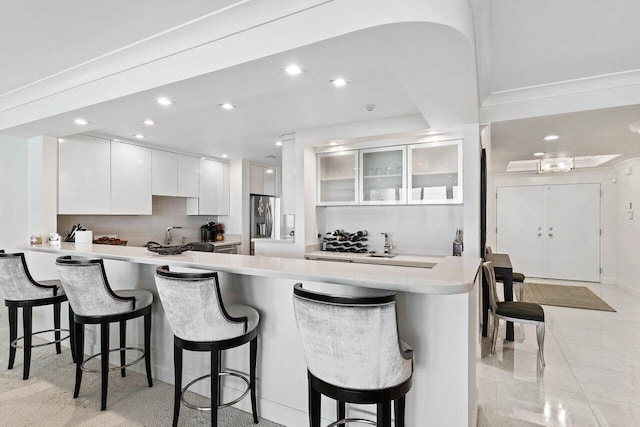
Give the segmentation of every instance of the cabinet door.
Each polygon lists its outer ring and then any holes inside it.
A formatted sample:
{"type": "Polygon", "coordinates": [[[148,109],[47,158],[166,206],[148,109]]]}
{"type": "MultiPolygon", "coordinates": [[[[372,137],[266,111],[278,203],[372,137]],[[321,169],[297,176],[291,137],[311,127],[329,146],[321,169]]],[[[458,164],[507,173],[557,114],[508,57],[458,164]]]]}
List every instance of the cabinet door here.
{"type": "Polygon", "coordinates": [[[128,215],[134,215],[139,214],[148,215],[152,214],[151,173],[151,149],[143,147],[112,141],[111,146],[111,214],[128,215]]]}
{"type": "Polygon", "coordinates": [[[462,153],[460,141],[444,141],[438,142],[412,145],[408,147],[408,203],[413,204],[451,204],[462,203],[462,153]]]}
{"type": "Polygon", "coordinates": [[[78,135],[64,138],[63,142],[59,142],[59,173],[58,214],[110,214],[110,141],[103,139],[86,136],[78,135]]]}
{"type": "Polygon", "coordinates": [[[322,206],[339,205],[354,205],[358,204],[358,151],[343,151],[332,153],[318,154],[317,159],[317,204],[322,206]]]}
{"type": "Polygon", "coordinates": [[[264,193],[264,169],[261,165],[250,164],[250,194],[254,194],[263,195],[264,193]]]}
{"type": "Polygon", "coordinates": [[[360,203],[366,205],[381,205],[406,204],[406,175],[405,160],[406,146],[400,147],[390,147],[362,150],[360,152],[360,203]]]}
{"type": "Polygon", "coordinates": [[[271,196],[276,196],[276,167],[264,167],[263,170],[264,171],[263,178],[263,194],[271,196]]]}
{"type": "Polygon", "coordinates": [[[200,215],[228,215],[229,211],[229,165],[224,163],[204,159],[200,159],[199,165],[200,179],[198,210],[200,215]]]}
{"type": "Polygon", "coordinates": [[[174,196],[178,196],[178,181],[177,177],[178,169],[177,154],[159,150],[152,150],[152,165],[151,169],[152,173],[152,195],[174,196]]]}
{"type": "Polygon", "coordinates": [[[199,191],[199,159],[195,157],[183,155],[177,155],[177,195],[183,197],[198,197],[199,191]]]}

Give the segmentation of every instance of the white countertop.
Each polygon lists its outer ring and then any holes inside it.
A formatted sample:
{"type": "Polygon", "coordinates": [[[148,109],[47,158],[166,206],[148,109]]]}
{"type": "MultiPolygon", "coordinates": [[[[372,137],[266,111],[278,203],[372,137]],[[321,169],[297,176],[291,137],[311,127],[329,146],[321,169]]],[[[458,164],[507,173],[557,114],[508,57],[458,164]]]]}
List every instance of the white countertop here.
{"type": "Polygon", "coordinates": [[[373,257],[366,253],[361,254],[353,253],[325,251],[316,251],[305,254],[306,259],[319,260],[328,260],[368,264],[397,266],[427,268],[432,268],[445,259],[445,257],[412,255],[404,255],[398,254],[391,258],[379,257],[373,257]]]}
{"type": "Polygon", "coordinates": [[[473,257],[456,257],[432,258],[439,261],[433,268],[422,268],[311,260],[292,258],[284,258],[187,251],[179,255],[161,255],[147,251],[145,247],[136,247],[69,243],[51,244],[47,242],[40,245],[22,245],[17,248],[22,250],[101,258],[154,265],[165,265],[213,270],[237,274],[282,278],[303,281],[312,281],[381,289],[429,294],[455,294],[468,293],[473,287],[482,259],[473,257]]]}

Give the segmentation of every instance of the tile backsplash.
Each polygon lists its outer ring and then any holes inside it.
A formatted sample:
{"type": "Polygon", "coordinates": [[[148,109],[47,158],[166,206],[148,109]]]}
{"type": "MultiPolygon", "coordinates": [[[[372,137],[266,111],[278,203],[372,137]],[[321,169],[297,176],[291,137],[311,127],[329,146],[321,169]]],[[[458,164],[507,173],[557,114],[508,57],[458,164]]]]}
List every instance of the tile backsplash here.
{"type": "Polygon", "coordinates": [[[117,237],[128,242],[128,246],[142,246],[148,241],[155,241],[161,244],[165,243],[166,228],[170,226],[179,226],[183,229],[172,229],[173,244],[181,244],[184,236],[184,242],[200,241],[200,227],[210,219],[217,223],[217,216],[186,216],[186,198],[175,197],[153,196],[152,215],[58,215],[58,232],[64,239],[74,224],[80,224],[93,232],[93,238],[108,235],[117,237]]]}

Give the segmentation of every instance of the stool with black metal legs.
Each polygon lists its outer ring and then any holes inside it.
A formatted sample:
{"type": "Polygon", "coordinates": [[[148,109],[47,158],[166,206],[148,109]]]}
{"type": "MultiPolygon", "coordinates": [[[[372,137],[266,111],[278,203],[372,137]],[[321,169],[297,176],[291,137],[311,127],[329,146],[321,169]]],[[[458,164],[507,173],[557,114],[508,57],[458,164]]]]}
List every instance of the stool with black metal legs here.
{"type": "Polygon", "coordinates": [[[109,371],[120,370],[121,376],[125,378],[125,368],[144,359],[149,388],[153,385],[151,371],[150,349],[152,294],[144,290],[113,290],[108,282],[102,259],[87,259],[65,256],[57,258],[56,262],[63,286],[74,314],[76,349],[76,377],[74,391],[74,398],[78,398],[83,372],[101,372],[101,410],[106,410],[109,371]],[[101,351],[84,361],[84,326],[90,324],[100,324],[101,347],[101,351]],[[144,316],[144,348],[126,346],[126,321],[144,316]],[[120,348],[109,350],[110,323],[119,322],[120,330],[120,348]],[[109,356],[110,352],[119,352],[121,365],[109,368],[109,356]],[[85,363],[99,356],[102,360],[100,369],[86,368],[85,363]],[[139,358],[126,364],[126,351],[136,351],[142,354],[139,358]]]}
{"type": "Polygon", "coordinates": [[[383,427],[391,427],[391,402],[394,402],[395,422],[396,427],[404,426],[405,398],[412,385],[413,363],[413,351],[399,339],[396,312],[395,292],[388,292],[375,296],[359,297],[330,295],[305,289],[299,283],[294,286],[294,309],[308,370],[309,408],[309,426],[320,427],[321,409],[321,394],[337,401],[337,420],[328,427],[333,427],[353,422],[362,422],[383,427]],[[367,420],[346,418],[345,403],[377,404],[377,423],[367,420]]]}
{"type": "Polygon", "coordinates": [[[10,333],[10,351],[8,369],[13,369],[17,348],[23,348],[24,355],[23,374],[23,380],[29,379],[31,354],[32,348],[40,347],[46,345],[55,344],[57,354],[61,354],[61,341],[71,337],[72,357],[75,361],[71,308],[69,309],[70,329],[61,329],[60,322],[61,303],[67,301],[67,297],[60,286],[60,282],[55,280],[36,282],[30,274],[23,253],[14,253],[8,254],[0,249],[0,294],[3,298],[8,309],[10,333]],[[54,328],[36,332],[32,332],[32,309],[37,306],[53,305],[54,328]],[[54,332],[54,341],[42,344],[32,345],[32,336],[48,332],[54,332]],[[23,320],[23,337],[17,337],[18,325],[18,308],[22,308],[23,320]],[[69,336],[61,338],[61,331],[71,332],[69,336]],[[18,344],[21,339],[24,345],[18,344]]]}
{"type": "Polygon", "coordinates": [[[246,305],[222,303],[217,272],[187,273],[169,271],[169,266],[161,266],[156,269],[156,286],[169,324],[174,334],[174,363],[175,381],[173,427],[178,423],[181,401],[189,408],[212,412],[211,425],[216,427],[218,409],[233,405],[250,393],[254,424],[258,422],[256,402],[256,380],[257,336],[260,317],[256,310],[246,305]],[[183,350],[211,352],[211,374],[200,377],[182,388],[182,358],[183,350]],[[220,356],[222,351],[239,346],[250,342],[249,378],[236,372],[220,372],[220,356]],[[220,404],[219,379],[222,375],[238,377],[246,383],[247,388],[241,396],[231,402],[220,404]],[[184,394],[190,386],[206,378],[211,378],[211,407],[199,407],[185,400],[184,394]]]}

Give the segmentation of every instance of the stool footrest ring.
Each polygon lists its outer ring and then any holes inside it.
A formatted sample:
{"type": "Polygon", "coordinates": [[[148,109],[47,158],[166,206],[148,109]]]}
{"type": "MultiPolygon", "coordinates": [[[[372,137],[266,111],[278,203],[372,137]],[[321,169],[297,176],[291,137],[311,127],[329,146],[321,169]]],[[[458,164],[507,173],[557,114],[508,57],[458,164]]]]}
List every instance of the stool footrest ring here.
{"type": "MultiPolygon", "coordinates": [[[[234,372],[223,371],[219,372],[219,376],[230,376],[238,378],[245,382],[246,388],[242,394],[237,398],[230,402],[226,403],[221,403],[217,408],[223,408],[231,406],[243,399],[250,391],[250,382],[248,378],[244,375],[234,372]]],[[[184,404],[189,408],[201,411],[211,411],[211,407],[198,406],[188,402],[187,401],[184,396],[184,394],[191,386],[200,381],[211,377],[211,374],[208,374],[195,379],[189,383],[182,389],[181,394],[181,399],[184,404]]]]}
{"type": "Polygon", "coordinates": [[[355,422],[367,424],[377,426],[377,423],[370,420],[364,419],[350,418],[346,418],[333,423],[326,427],[335,427],[348,424],[349,423],[355,422]]]}
{"type": "MultiPolygon", "coordinates": [[[[58,340],[56,340],[40,344],[31,345],[31,348],[36,348],[54,344],[59,343],[64,340],[69,338],[69,334],[68,336],[63,337],[58,340]]],[[[48,329],[31,333],[32,336],[49,332],[71,332],[67,329],[48,329]]],[[[10,343],[11,347],[16,348],[24,348],[24,345],[17,345],[18,341],[23,340],[25,336],[21,336],[16,339],[10,343]]]]}
{"type": "MultiPolygon", "coordinates": [[[[122,369],[133,365],[143,360],[145,356],[145,353],[143,349],[138,347],[124,347],[122,348],[109,349],[109,353],[125,350],[137,351],[141,353],[141,356],[137,359],[131,362],[121,365],[107,368],[109,372],[122,369]]],[[[81,370],[85,372],[93,373],[97,373],[101,372],[101,369],[92,369],[85,366],[89,361],[101,355],[101,353],[98,353],[91,356],[84,361],[81,366],[81,370]]]]}

